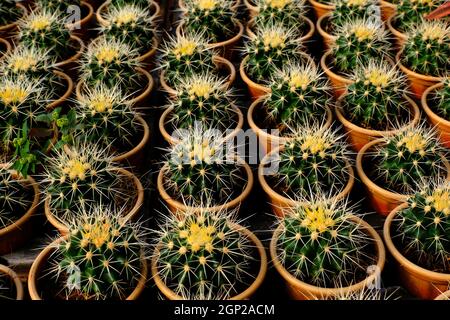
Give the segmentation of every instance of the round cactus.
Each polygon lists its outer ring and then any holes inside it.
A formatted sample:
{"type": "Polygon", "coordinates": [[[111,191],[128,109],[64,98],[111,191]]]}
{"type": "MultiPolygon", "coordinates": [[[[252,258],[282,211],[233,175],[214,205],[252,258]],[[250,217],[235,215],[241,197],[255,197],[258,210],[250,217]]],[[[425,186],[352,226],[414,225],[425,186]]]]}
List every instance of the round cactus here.
{"type": "Polygon", "coordinates": [[[429,270],[440,272],[448,273],[450,269],[450,185],[449,181],[439,181],[437,182],[432,182],[420,187],[418,192],[409,198],[407,207],[398,212],[398,215],[394,221],[395,235],[397,237],[403,252],[408,259],[429,270]]]}
{"type": "Polygon", "coordinates": [[[145,9],[149,7],[154,1],[155,0],[111,0],[111,5],[115,6],[119,6],[130,5],[130,4],[140,6],[140,7],[145,9]]]}
{"type": "Polygon", "coordinates": [[[183,12],[183,17],[184,27],[187,32],[202,33],[209,42],[214,43],[220,42],[231,38],[234,34],[236,27],[236,22],[235,17],[236,13],[233,8],[234,2],[233,0],[185,0],[186,12],[183,12]]]}
{"type": "Polygon", "coordinates": [[[306,283],[321,287],[335,287],[348,286],[362,280],[367,276],[366,272],[368,267],[375,264],[375,258],[371,252],[369,247],[373,241],[364,231],[364,226],[352,219],[354,215],[353,210],[345,200],[336,201],[317,195],[313,200],[304,205],[289,209],[284,218],[279,221],[281,232],[277,242],[278,256],[283,265],[293,276],[306,283]]]}
{"type": "Polygon", "coordinates": [[[188,211],[178,219],[173,215],[168,216],[162,224],[156,240],[158,244],[155,254],[157,260],[158,274],[169,289],[173,290],[176,294],[186,299],[228,299],[238,294],[241,289],[253,280],[252,267],[255,262],[255,248],[247,236],[240,231],[234,212],[196,213],[188,211]]]}
{"type": "Polygon", "coordinates": [[[91,300],[110,299],[124,300],[131,294],[140,280],[143,267],[146,245],[144,238],[147,232],[141,225],[129,222],[124,222],[121,218],[122,210],[112,208],[99,205],[90,207],[81,211],[72,222],[68,223],[70,232],[67,238],[63,239],[56,247],[52,258],[53,266],[49,273],[54,275],[58,284],[62,286],[67,299],[91,300]]]}
{"type": "Polygon", "coordinates": [[[70,1],[64,0],[37,0],[36,3],[37,7],[42,10],[43,9],[47,9],[51,12],[58,11],[63,14],[68,13],[70,13],[70,7],[72,6],[80,8],[81,6],[81,0],[68,0],[70,1]]]}
{"type": "Polygon", "coordinates": [[[265,110],[268,115],[268,121],[269,125],[275,125],[282,135],[288,129],[303,125],[312,121],[317,121],[324,118],[326,113],[325,107],[331,103],[330,87],[326,79],[313,62],[308,62],[303,64],[295,63],[290,63],[284,66],[282,70],[278,70],[273,77],[270,83],[271,92],[267,97],[264,103],[265,110]]]}
{"type": "Polygon", "coordinates": [[[443,87],[435,91],[431,94],[429,98],[431,102],[430,107],[434,112],[446,120],[450,121],[450,78],[447,78],[444,82],[443,87]]]}
{"type": "Polygon", "coordinates": [[[16,6],[17,2],[18,1],[12,0],[4,0],[1,5],[0,8],[0,26],[2,26],[10,24],[16,21],[22,16],[22,12],[19,7],[16,6]]]}
{"type": "Polygon", "coordinates": [[[436,21],[425,21],[420,24],[415,26],[408,34],[408,38],[404,46],[401,59],[403,64],[415,72],[427,75],[436,76],[446,76],[450,67],[450,25],[444,21],[434,20],[436,21]]]}
{"type": "Polygon", "coordinates": [[[396,14],[394,18],[394,23],[397,28],[401,31],[407,31],[421,23],[425,15],[436,9],[436,8],[445,1],[439,0],[401,0],[396,2],[396,14]]]}
{"type": "Polygon", "coordinates": [[[348,21],[352,21],[356,20],[369,18],[381,24],[381,19],[379,13],[376,16],[376,11],[379,10],[377,0],[338,0],[334,1],[335,9],[331,12],[329,29],[330,28],[333,30],[341,26],[345,25],[348,21]]]}
{"type": "Polygon", "coordinates": [[[405,95],[408,90],[405,76],[389,63],[384,61],[369,61],[368,65],[361,65],[356,68],[351,78],[354,82],[348,86],[347,93],[342,100],[342,107],[347,118],[353,123],[367,129],[386,131],[403,124],[401,123],[394,123],[395,120],[403,121],[409,117],[409,104],[405,99],[405,95]]]}
{"type": "Polygon", "coordinates": [[[299,31],[303,30],[304,24],[303,16],[305,13],[305,0],[256,0],[254,2],[258,12],[255,18],[255,24],[257,28],[261,26],[277,24],[280,24],[287,28],[295,28],[299,31]]]}

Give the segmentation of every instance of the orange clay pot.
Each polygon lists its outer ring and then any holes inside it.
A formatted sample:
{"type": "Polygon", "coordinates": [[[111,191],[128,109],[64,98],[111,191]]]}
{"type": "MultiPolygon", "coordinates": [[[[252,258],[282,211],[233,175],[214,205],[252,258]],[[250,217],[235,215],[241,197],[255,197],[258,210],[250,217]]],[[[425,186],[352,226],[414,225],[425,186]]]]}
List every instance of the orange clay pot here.
{"type": "Polygon", "coordinates": [[[393,25],[396,18],[395,16],[391,16],[386,22],[386,24],[390,32],[394,35],[396,42],[396,46],[397,50],[401,50],[403,47],[403,46],[407,39],[407,35],[404,33],[396,29],[393,25]]]}
{"type": "MultiPolygon", "coordinates": [[[[10,38],[13,38],[17,32],[17,27],[19,18],[18,20],[9,24],[0,26],[0,37],[2,37],[6,39],[12,40],[14,40],[10,38]]],[[[22,12],[22,17],[26,16],[28,12],[27,8],[23,5],[19,3],[16,3],[16,5],[22,12]]]]}
{"type": "Polygon", "coordinates": [[[332,35],[325,31],[331,15],[331,13],[330,13],[323,15],[318,19],[316,24],[316,28],[321,36],[322,36],[324,44],[324,47],[326,51],[330,50],[334,45],[336,40],[336,37],[332,35]]]}
{"type": "Polygon", "coordinates": [[[94,13],[94,9],[91,4],[85,1],[81,1],[81,7],[84,8],[84,12],[87,14],[79,20],[72,23],[67,24],[68,29],[72,31],[73,34],[85,40],[89,39],[91,33],[91,29],[95,22],[94,13]]]}
{"type": "Polygon", "coordinates": [[[22,283],[20,279],[16,273],[11,269],[5,266],[0,264],[0,275],[5,276],[6,276],[11,279],[13,284],[14,284],[15,288],[16,295],[15,300],[23,300],[24,296],[24,291],[22,283]]]}
{"type": "Polygon", "coordinates": [[[317,19],[321,18],[322,16],[327,14],[334,10],[335,8],[335,6],[331,4],[324,4],[314,0],[308,0],[308,1],[313,8],[315,12],[317,19]]]}
{"type": "Polygon", "coordinates": [[[381,17],[384,22],[388,21],[391,17],[395,16],[396,12],[396,5],[393,4],[387,1],[381,0],[380,3],[381,17]]]}
{"type": "Polygon", "coordinates": [[[253,100],[255,100],[270,93],[270,88],[254,82],[248,77],[245,70],[247,61],[249,60],[249,56],[246,56],[242,61],[239,69],[241,78],[246,84],[248,88],[250,94],[253,100]]]}
{"type": "Polygon", "coordinates": [[[66,60],[55,63],[54,67],[60,69],[73,78],[76,78],[77,74],[77,69],[79,61],[80,58],[85,48],[84,43],[80,38],[74,35],[71,35],[70,38],[71,38],[71,42],[77,47],[77,50],[74,55],[67,59],[66,60]]]}
{"type": "Polygon", "coordinates": [[[55,70],[52,72],[65,83],[66,90],[64,94],[59,98],[51,103],[47,105],[47,110],[54,110],[54,109],[62,104],[67,101],[67,100],[71,95],[73,91],[74,85],[73,80],[66,74],[62,72],[55,70]]]}
{"type": "Polygon", "coordinates": [[[351,84],[353,81],[349,79],[335,73],[328,67],[332,53],[332,51],[327,51],[322,57],[320,63],[321,66],[325,73],[328,77],[332,85],[334,92],[335,98],[338,99],[341,95],[345,93],[347,89],[347,86],[351,84]]]}

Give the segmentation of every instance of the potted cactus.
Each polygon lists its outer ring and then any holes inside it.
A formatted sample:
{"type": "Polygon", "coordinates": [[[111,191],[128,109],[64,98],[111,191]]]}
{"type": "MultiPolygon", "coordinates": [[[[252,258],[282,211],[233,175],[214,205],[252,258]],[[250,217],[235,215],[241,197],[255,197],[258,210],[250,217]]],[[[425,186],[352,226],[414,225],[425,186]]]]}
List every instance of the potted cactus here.
{"type": "Polygon", "coordinates": [[[203,34],[191,34],[178,35],[175,37],[171,37],[165,42],[161,52],[158,70],[161,69],[160,76],[160,81],[161,85],[165,91],[171,94],[171,96],[176,97],[176,92],[173,88],[179,83],[179,79],[184,78],[188,78],[195,74],[201,74],[212,73],[222,75],[227,79],[228,85],[231,85],[235,78],[235,69],[231,62],[223,58],[218,56],[216,51],[209,46],[205,40],[203,34]],[[227,69],[225,74],[219,71],[227,69]]]}
{"type": "Polygon", "coordinates": [[[9,300],[23,300],[24,296],[24,292],[22,283],[19,278],[17,274],[11,269],[4,265],[0,264],[0,301],[9,300]]]}
{"type": "Polygon", "coordinates": [[[363,290],[377,281],[385,262],[385,251],[382,240],[374,229],[367,223],[355,215],[354,209],[348,204],[348,200],[333,200],[318,193],[311,201],[285,211],[284,217],[279,219],[274,231],[270,245],[270,254],[275,268],[286,283],[287,289],[291,298],[303,300],[320,299],[334,299],[341,296],[343,292],[351,293],[363,290]],[[369,273],[374,267],[376,272],[369,273]]]}
{"type": "Polygon", "coordinates": [[[184,8],[181,9],[182,13],[182,17],[176,31],[178,36],[183,33],[203,33],[205,38],[210,46],[218,49],[223,57],[230,58],[236,45],[243,35],[244,28],[242,24],[236,17],[237,10],[234,6],[234,1],[230,0],[184,0],[184,8]]]}
{"type": "Polygon", "coordinates": [[[261,185],[270,200],[274,213],[279,216],[283,215],[283,208],[295,206],[303,199],[308,199],[316,193],[328,193],[330,197],[338,199],[345,197],[351,191],[354,181],[354,175],[347,146],[343,139],[335,130],[314,124],[301,127],[292,134],[292,139],[285,144],[273,150],[263,158],[259,167],[258,176],[261,185]]]}
{"type": "Polygon", "coordinates": [[[415,126],[386,137],[372,141],[365,146],[358,152],[356,166],[359,177],[367,189],[369,199],[374,209],[382,215],[387,215],[414,191],[413,187],[418,182],[426,179],[448,176],[450,168],[448,162],[443,155],[446,151],[440,144],[434,131],[423,126],[415,126]]]}
{"type": "Polygon", "coordinates": [[[153,87],[153,81],[151,76],[146,70],[142,68],[142,63],[138,59],[139,54],[137,50],[132,48],[123,41],[110,39],[104,36],[98,38],[91,42],[82,58],[80,65],[80,80],[77,84],[76,91],[78,100],[82,100],[83,92],[97,85],[102,84],[110,88],[118,86],[125,96],[129,97],[133,104],[142,104],[150,93],[153,87]]]}
{"type": "Polygon", "coordinates": [[[112,156],[108,155],[108,150],[94,144],[76,141],[75,145],[71,147],[66,146],[63,150],[56,150],[54,155],[46,158],[44,171],[42,178],[43,193],[45,201],[45,213],[48,220],[62,235],[66,235],[69,231],[67,223],[72,221],[77,210],[85,204],[112,203],[119,207],[124,207],[122,220],[128,220],[138,215],[143,201],[143,188],[139,180],[130,172],[117,166],[113,161],[112,156]]]}
{"type": "Polygon", "coordinates": [[[31,298],[35,300],[47,299],[86,300],[134,300],[142,293],[147,279],[146,244],[145,239],[147,232],[141,224],[122,221],[123,210],[101,205],[80,207],[75,219],[66,225],[70,232],[64,237],[58,238],[40,253],[31,267],[28,279],[28,286],[31,298]]]}
{"type": "Polygon", "coordinates": [[[421,100],[422,106],[431,123],[436,127],[440,134],[441,142],[448,148],[450,148],[450,79],[448,76],[445,80],[426,89],[421,100]]]}
{"type": "Polygon", "coordinates": [[[421,99],[423,92],[429,87],[443,80],[450,68],[450,26],[444,21],[434,20],[432,21],[424,21],[408,32],[408,38],[403,47],[402,51],[398,52],[396,58],[398,64],[402,71],[408,76],[411,86],[411,88],[417,99],[421,99]]]}
{"type": "Polygon", "coordinates": [[[8,38],[12,37],[17,28],[17,24],[18,20],[22,18],[23,16],[27,14],[27,9],[23,5],[19,3],[15,0],[5,0],[1,2],[0,11],[0,36],[3,37],[8,38]]]}
{"type": "Polygon", "coordinates": [[[290,140],[285,137],[291,133],[291,129],[315,121],[324,121],[326,127],[331,126],[332,120],[330,87],[327,80],[312,61],[303,64],[297,63],[289,63],[275,73],[270,82],[270,92],[265,96],[260,98],[253,102],[248,111],[248,121],[250,126],[259,138],[260,146],[266,154],[273,148],[290,140]],[[272,134],[265,129],[278,129],[278,135],[272,134]]]}
{"type": "Polygon", "coordinates": [[[412,99],[407,96],[408,90],[405,76],[392,65],[386,61],[376,61],[372,60],[366,65],[359,65],[350,78],[352,82],[347,88],[347,92],[339,98],[336,110],[337,117],[344,127],[354,149],[358,151],[366,144],[374,139],[395,133],[395,130],[403,130],[408,127],[416,125],[420,119],[420,112],[418,106],[412,99]]]}
{"type": "Polygon", "coordinates": [[[10,164],[0,164],[0,204],[2,209],[0,213],[0,255],[11,253],[15,249],[24,244],[29,238],[32,227],[32,218],[39,203],[39,191],[38,186],[33,178],[29,176],[25,178],[12,169],[10,164]]]}
{"type": "Polygon", "coordinates": [[[321,66],[329,78],[334,88],[336,99],[345,91],[345,87],[352,82],[346,76],[359,65],[363,64],[367,64],[369,60],[376,59],[384,59],[389,58],[390,47],[386,32],[380,24],[381,23],[366,19],[360,20],[350,21],[339,27],[336,35],[335,42],[332,48],[321,57],[321,66]]]}
{"type": "Polygon", "coordinates": [[[176,144],[171,146],[158,176],[157,185],[159,193],[172,212],[185,211],[196,205],[196,210],[207,210],[212,212],[222,209],[235,208],[241,204],[251,191],[253,184],[253,177],[251,169],[245,161],[238,157],[232,148],[223,140],[223,135],[215,130],[205,130],[200,126],[196,126],[191,130],[181,130],[174,135],[181,140],[176,144]]]}
{"type": "Polygon", "coordinates": [[[226,135],[225,140],[233,138],[242,129],[243,121],[243,115],[239,108],[235,105],[235,95],[233,90],[229,89],[225,80],[213,74],[208,73],[201,75],[194,74],[190,77],[182,78],[177,86],[177,99],[170,101],[160,119],[159,124],[160,131],[166,141],[172,144],[179,142],[172,134],[179,129],[193,129],[197,124],[201,124],[205,130],[212,129],[216,129],[221,131],[226,135]]]}
{"type": "Polygon", "coordinates": [[[263,282],[267,268],[267,258],[263,245],[253,233],[241,225],[236,216],[236,212],[223,210],[214,212],[203,212],[199,213],[195,210],[189,210],[178,216],[170,215],[166,217],[157,233],[155,250],[152,256],[151,266],[153,279],[164,297],[171,300],[187,299],[192,300],[210,300],[214,299],[227,300],[241,300],[250,298],[263,282]]]}
{"type": "Polygon", "coordinates": [[[385,243],[398,265],[403,285],[414,295],[423,299],[433,299],[443,291],[447,290],[450,282],[450,241],[449,226],[450,220],[449,216],[450,208],[450,182],[446,181],[428,181],[407,199],[406,203],[400,205],[391,212],[385,221],[384,230],[385,243]]]}
{"type": "Polygon", "coordinates": [[[295,36],[295,30],[286,28],[280,24],[262,26],[257,30],[255,36],[249,38],[243,50],[245,56],[242,61],[240,67],[240,74],[242,78],[247,85],[252,97],[256,99],[268,93],[270,89],[267,86],[267,80],[274,76],[277,70],[280,69],[289,62],[302,62],[311,61],[310,57],[302,52],[303,48],[299,38],[295,36]]]}

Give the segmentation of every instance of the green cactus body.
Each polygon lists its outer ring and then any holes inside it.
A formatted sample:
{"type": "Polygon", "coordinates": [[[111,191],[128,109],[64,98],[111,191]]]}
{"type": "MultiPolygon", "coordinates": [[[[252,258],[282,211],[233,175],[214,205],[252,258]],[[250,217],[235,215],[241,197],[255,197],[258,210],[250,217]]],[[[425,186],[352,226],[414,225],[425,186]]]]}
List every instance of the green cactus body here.
{"type": "Polygon", "coordinates": [[[377,176],[373,178],[384,188],[396,192],[407,194],[411,193],[413,186],[424,179],[431,178],[436,178],[446,174],[446,169],[442,157],[443,146],[441,147],[434,132],[429,129],[418,127],[409,129],[390,137],[385,138],[385,141],[376,148],[373,160],[377,169],[373,171],[377,176]]]}
{"type": "Polygon", "coordinates": [[[5,0],[1,2],[0,7],[0,26],[2,26],[10,24],[16,21],[22,16],[22,12],[21,9],[16,6],[17,1],[13,0],[5,0]]]}
{"type": "Polygon", "coordinates": [[[254,250],[249,240],[239,229],[232,218],[225,213],[208,213],[196,214],[188,212],[179,219],[168,218],[160,233],[159,243],[157,254],[158,271],[165,284],[178,295],[187,299],[227,299],[238,294],[249,278],[254,278],[251,274],[252,263],[255,259],[253,254],[254,250]]]}
{"type": "Polygon", "coordinates": [[[444,1],[428,0],[400,0],[396,5],[396,14],[393,23],[399,30],[403,32],[408,31],[415,26],[421,23],[424,16],[437,8],[444,1]]]}
{"type": "Polygon", "coordinates": [[[386,131],[405,123],[395,123],[394,121],[400,119],[402,120],[410,118],[409,109],[409,103],[404,99],[407,92],[407,86],[405,76],[398,71],[395,67],[386,62],[382,62],[370,61],[367,66],[358,66],[352,77],[353,83],[348,86],[347,92],[342,101],[342,107],[347,118],[353,123],[367,129],[386,131]]]}
{"type": "Polygon", "coordinates": [[[444,21],[425,21],[414,29],[408,33],[408,38],[404,46],[401,59],[403,64],[415,72],[426,75],[435,76],[446,76],[450,67],[450,26],[444,21]]]}
{"type": "Polygon", "coordinates": [[[325,107],[329,105],[331,101],[330,88],[328,82],[312,62],[302,64],[288,64],[278,71],[272,79],[270,86],[271,90],[271,94],[267,96],[264,105],[268,118],[269,125],[275,125],[282,135],[288,128],[295,128],[311,122],[320,120],[326,118],[326,112],[325,107]]]}
{"type": "Polygon", "coordinates": [[[141,55],[144,54],[153,48],[154,30],[154,26],[151,20],[151,16],[149,11],[136,5],[124,5],[126,6],[109,7],[108,11],[103,18],[107,21],[107,25],[101,27],[100,32],[105,35],[107,39],[117,40],[124,43],[137,50],[138,50],[141,55]]]}
{"type": "Polygon", "coordinates": [[[19,22],[19,30],[18,37],[19,43],[25,46],[47,51],[51,54],[51,56],[59,61],[66,59],[74,53],[74,49],[71,43],[70,31],[65,24],[65,19],[56,11],[51,13],[47,10],[43,10],[41,11],[34,11],[19,22]]]}
{"type": "Polygon", "coordinates": [[[235,1],[227,0],[185,0],[186,10],[183,17],[184,27],[187,32],[203,33],[208,42],[213,43],[221,42],[227,40],[233,36],[236,30],[235,11],[232,7],[235,1]]]}
{"type": "Polygon", "coordinates": [[[286,143],[275,158],[278,163],[278,169],[276,174],[270,178],[280,192],[287,195],[291,198],[302,197],[308,197],[311,193],[322,192],[327,192],[331,195],[335,195],[342,190],[349,179],[349,158],[346,145],[342,142],[342,138],[330,129],[316,126],[306,127],[299,128],[297,132],[292,135],[294,140],[286,143]]]}
{"type": "Polygon", "coordinates": [[[128,222],[124,223],[120,218],[119,214],[106,207],[99,206],[93,208],[79,216],[76,222],[70,224],[70,234],[57,246],[54,259],[55,269],[58,277],[66,281],[64,291],[68,299],[94,300],[107,299],[125,299],[130,295],[138,283],[141,276],[144,245],[138,227],[128,222]]]}
{"type": "Polygon", "coordinates": [[[339,0],[334,3],[335,9],[331,12],[330,23],[329,27],[332,31],[339,27],[345,25],[349,21],[359,20],[368,18],[375,19],[381,23],[380,17],[377,18],[374,12],[374,10],[378,8],[377,5],[377,1],[373,0],[339,0]]]}
{"type": "Polygon", "coordinates": [[[374,264],[374,258],[371,254],[368,247],[372,241],[364,231],[362,226],[357,222],[351,219],[353,214],[346,204],[321,200],[314,200],[306,205],[291,209],[285,217],[280,221],[281,229],[277,244],[279,258],[286,269],[298,279],[312,285],[324,287],[348,286],[364,279],[369,266],[374,264]]]}
{"type": "Polygon", "coordinates": [[[263,26],[276,24],[280,24],[289,29],[294,28],[302,34],[305,27],[305,23],[302,15],[305,13],[305,0],[285,0],[279,1],[275,0],[258,0],[254,2],[258,9],[258,13],[255,18],[255,24],[256,28],[263,26]]]}
{"type": "Polygon", "coordinates": [[[332,49],[332,54],[334,58],[334,64],[340,73],[349,73],[356,69],[357,66],[368,64],[369,60],[377,59],[379,60],[387,56],[390,50],[387,34],[380,24],[374,22],[369,20],[358,20],[348,22],[337,30],[335,44],[332,49]]]}
{"type": "Polygon", "coordinates": [[[149,7],[154,0],[111,0],[111,5],[116,6],[135,5],[145,9],[149,7]]]}
{"type": "Polygon", "coordinates": [[[398,212],[398,219],[394,220],[395,232],[403,249],[403,252],[407,258],[428,270],[437,272],[450,273],[450,185],[448,181],[429,185],[421,188],[419,192],[409,198],[407,207],[398,212]]]}
{"type": "Polygon", "coordinates": [[[61,12],[63,14],[67,14],[71,12],[69,10],[71,6],[81,7],[81,0],[37,0],[36,3],[37,7],[41,9],[46,9],[50,11],[50,12],[57,11],[61,12]]]}
{"type": "Polygon", "coordinates": [[[444,83],[443,87],[438,89],[431,93],[429,100],[431,101],[430,108],[437,114],[446,120],[450,122],[450,78],[448,78],[442,83],[444,83]]]}

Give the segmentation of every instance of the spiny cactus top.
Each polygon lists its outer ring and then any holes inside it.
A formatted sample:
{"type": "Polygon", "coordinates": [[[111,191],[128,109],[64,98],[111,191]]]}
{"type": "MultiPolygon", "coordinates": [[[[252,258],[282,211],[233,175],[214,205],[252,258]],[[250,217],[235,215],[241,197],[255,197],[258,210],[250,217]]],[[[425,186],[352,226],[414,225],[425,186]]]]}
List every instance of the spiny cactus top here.
{"type": "Polygon", "coordinates": [[[86,92],[77,102],[75,108],[77,123],[75,135],[85,139],[87,141],[99,144],[105,147],[112,147],[119,152],[127,151],[134,147],[138,142],[136,140],[140,138],[138,133],[143,129],[138,127],[136,119],[137,113],[132,109],[132,105],[127,102],[127,98],[117,86],[110,88],[102,84],[100,84],[92,88],[87,88],[86,92]]]}
{"type": "Polygon", "coordinates": [[[342,100],[342,107],[347,118],[353,123],[364,128],[383,131],[388,131],[405,123],[395,123],[395,121],[401,121],[410,120],[411,116],[409,110],[409,102],[405,100],[405,95],[408,90],[405,75],[400,72],[396,68],[386,61],[378,61],[372,60],[366,65],[357,66],[351,78],[354,82],[348,86],[347,93],[342,100]]]}
{"type": "Polygon", "coordinates": [[[138,55],[137,50],[133,49],[122,41],[109,39],[105,37],[99,37],[88,46],[87,50],[83,56],[80,67],[81,71],[81,76],[87,86],[95,86],[101,84],[111,87],[120,86],[124,92],[130,93],[134,93],[136,89],[141,87],[139,80],[140,76],[136,69],[142,65],[137,59],[138,55]]]}
{"type": "Polygon", "coordinates": [[[353,71],[359,64],[367,64],[370,59],[381,59],[389,55],[390,49],[387,33],[379,23],[366,19],[368,20],[361,20],[349,21],[337,29],[335,44],[332,49],[334,59],[333,63],[337,68],[339,72],[347,73],[353,71]]]}
{"type": "Polygon", "coordinates": [[[290,128],[294,128],[313,121],[320,121],[326,117],[325,107],[329,105],[331,101],[330,87],[326,79],[313,62],[308,62],[303,64],[295,63],[291,63],[284,65],[282,70],[278,70],[272,79],[270,84],[271,92],[263,103],[268,116],[268,124],[271,128],[275,127],[279,130],[281,134],[285,134],[286,129],[290,128]]]}
{"type": "Polygon", "coordinates": [[[171,192],[177,199],[189,205],[198,205],[209,203],[212,205],[220,205],[238,196],[242,191],[247,181],[244,172],[242,160],[235,159],[235,153],[224,146],[222,134],[212,129],[204,131],[201,126],[195,126],[193,130],[182,130],[175,134],[182,140],[171,148],[166,161],[169,169],[166,173],[166,182],[171,192]]]}
{"type": "Polygon", "coordinates": [[[376,21],[381,22],[381,21],[378,15],[378,19],[375,12],[378,8],[378,0],[337,0],[339,1],[334,1],[335,9],[331,12],[330,23],[329,27],[331,32],[340,26],[344,25],[345,23],[349,21],[361,19],[370,18],[376,21]]]}
{"type": "Polygon", "coordinates": [[[149,7],[154,0],[111,0],[111,4],[114,6],[120,6],[133,4],[131,5],[137,5],[145,9],[149,7]]]}
{"type": "Polygon", "coordinates": [[[279,153],[273,155],[273,159],[278,165],[278,170],[273,176],[269,177],[275,187],[280,193],[285,194],[294,200],[298,197],[309,197],[311,193],[322,192],[327,192],[331,195],[335,195],[342,190],[349,180],[349,154],[345,143],[342,136],[339,136],[336,131],[315,124],[310,126],[300,127],[292,136],[294,140],[286,143],[282,148],[279,153]]]}
{"type": "Polygon", "coordinates": [[[398,212],[398,218],[394,220],[393,241],[398,240],[402,253],[413,262],[429,270],[446,273],[450,273],[450,183],[447,181],[441,181],[436,183],[434,182],[420,188],[420,190],[408,199],[408,207],[398,212]]]}
{"type": "Polygon", "coordinates": [[[59,61],[66,59],[74,54],[74,52],[80,48],[74,48],[73,43],[70,37],[70,32],[65,23],[65,18],[57,11],[51,12],[47,9],[44,10],[34,11],[22,19],[20,20],[18,38],[20,43],[26,46],[44,50],[50,50],[51,55],[59,61]]]}
{"type": "Polygon", "coordinates": [[[363,280],[367,275],[367,268],[376,263],[372,247],[374,240],[369,237],[360,223],[351,219],[354,215],[353,210],[346,201],[333,201],[324,197],[317,196],[312,201],[304,205],[289,209],[284,218],[280,219],[281,231],[277,242],[278,256],[283,265],[290,273],[303,282],[321,287],[332,287],[347,286],[363,280]]]}
{"type": "Polygon", "coordinates": [[[204,33],[205,38],[211,43],[215,43],[227,40],[232,37],[233,37],[236,32],[235,10],[232,8],[235,2],[232,0],[184,0],[187,12],[182,13],[184,14],[182,20],[184,23],[184,27],[187,32],[197,32],[204,33]]]}
{"type": "Polygon", "coordinates": [[[404,46],[401,59],[403,64],[415,72],[426,75],[435,76],[446,76],[450,67],[450,25],[444,21],[435,20],[433,21],[424,21],[408,33],[408,38],[404,46]]]}
{"type": "Polygon", "coordinates": [[[29,208],[32,200],[34,196],[32,190],[25,185],[21,177],[14,177],[9,170],[9,167],[0,167],[0,229],[4,228],[21,218],[29,208]]]}
{"type": "Polygon", "coordinates": [[[413,127],[390,137],[384,138],[384,143],[377,145],[373,158],[373,165],[376,169],[373,170],[374,180],[381,186],[386,189],[404,194],[410,194],[417,182],[427,178],[435,178],[447,175],[447,171],[442,158],[443,148],[440,144],[434,131],[425,127],[413,127]]]}
{"type": "Polygon", "coordinates": [[[234,214],[225,212],[211,213],[196,213],[187,211],[178,219],[173,215],[169,215],[162,224],[157,239],[158,247],[155,252],[159,274],[165,284],[178,295],[187,299],[228,299],[245,290],[255,277],[252,269],[256,264],[254,245],[245,234],[241,233],[234,214]]]}
{"type": "Polygon", "coordinates": [[[393,24],[401,31],[404,32],[410,31],[409,30],[422,22],[424,16],[437,8],[441,4],[445,1],[442,0],[402,0],[398,1],[393,1],[396,2],[396,13],[393,24]]]}
{"type": "Polygon", "coordinates": [[[226,81],[212,74],[195,75],[181,79],[179,84],[176,86],[177,94],[177,99],[172,101],[169,105],[174,107],[170,120],[174,128],[185,129],[193,129],[196,123],[200,123],[206,129],[218,129],[223,131],[235,127],[237,120],[237,115],[231,106],[234,102],[234,94],[232,90],[227,88],[226,81]]]}
{"type": "Polygon", "coordinates": [[[428,98],[428,104],[431,109],[438,115],[448,121],[450,121],[450,78],[446,78],[443,83],[443,87],[431,92],[428,98]]]}
{"type": "Polygon", "coordinates": [[[176,85],[181,77],[189,77],[194,74],[202,74],[215,71],[216,67],[213,61],[213,56],[216,54],[214,50],[208,48],[203,34],[190,34],[190,33],[175,37],[171,37],[165,42],[161,51],[160,64],[160,68],[165,71],[165,81],[171,86],[176,85]]]}
{"type": "Polygon", "coordinates": [[[296,62],[301,61],[306,61],[307,59],[305,54],[301,52],[302,47],[295,33],[295,29],[288,29],[279,24],[263,26],[256,31],[256,37],[248,39],[243,52],[249,56],[246,67],[246,71],[252,80],[259,83],[268,81],[275,73],[277,69],[281,69],[286,64],[292,61],[296,62]]]}
{"type": "Polygon", "coordinates": [[[13,0],[3,0],[0,4],[0,26],[2,26],[7,25],[16,21],[21,17],[22,13],[21,9],[16,6],[17,1],[13,0]]]}
{"type": "Polygon", "coordinates": [[[52,261],[53,265],[50,273],[55,277],[59,290],[63,289],[64,298],[76,300],[126,299],[136,287],[140,279],[143,266],[146,246],[144,239],[146,232],[141,225],[121,221],[122,210],[99,205],[81,211],[72,222],[68,224],[70,232],[68,237],[56,246],[52,261]]]}
{"type": "Polygon", "coordinates": [[[154,26],[151,17],[150,11],[139,6],[130,4],[131,5],[117,6],[119,7],[109,6],[108,10],[103,17],[107,22],[107,26],[101,26],[100,31],[105,35],[107,39],[119,40],[121,42],[127,43],[129,46],[138,50],[141,55],[149,51],[153,48],[154,30],[154,26]]]}
{"type": "Polygon", "coordinates": [[[303,31],[304,21],[302,17],[305,12],[305,0],[256,0],[254,2],[257,8],[258,12],[255,19],[255,23],[256,27],[280,23],[287,28],[296,28],[299,32],[303,31]]]}
{"type": "Polygon", "coordinates": [[[50,12],[57,11],[61,12],[63,14],[71,14],[72,12],[70,7],[72,6],[75,8],[81,8],[81,0],[37,0],[36,3],[37,7],[41,9],[48,9],[50,12]]]}

